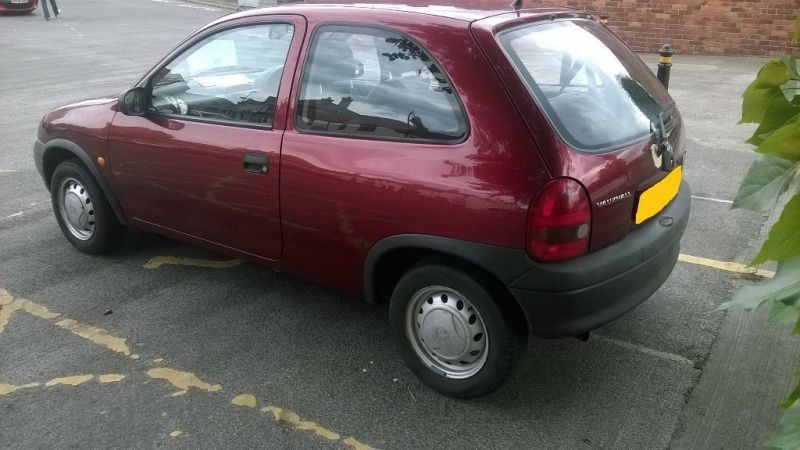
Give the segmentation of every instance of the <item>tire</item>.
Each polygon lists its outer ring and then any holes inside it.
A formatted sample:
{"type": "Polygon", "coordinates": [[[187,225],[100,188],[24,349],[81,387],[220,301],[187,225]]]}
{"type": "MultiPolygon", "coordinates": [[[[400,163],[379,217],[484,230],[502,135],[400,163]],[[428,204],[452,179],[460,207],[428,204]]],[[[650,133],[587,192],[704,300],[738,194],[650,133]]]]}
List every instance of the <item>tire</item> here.
{"type": "Polygon", "coordinates": [[[450,396],[467,399],[485,395],[497,389],[508,377],[516,366],[525,338],[513,325],[514,321],[508,310],[500,306],[492,294],[491,285],[483,274],[449,263],[424,263],[410,269],[398,282],[391,297],[390,318],[393,339],[404,361],[420,379],[432,387],[450,396]]]}
{"type": "Polygon", "coordinates": [[[82,252],[90,254],[104,253],[116,247],[124,239],[125,227],[119,223],[105,196],[96,181],[77,159],[69,159],[60,163],[53,172],[50,183],[51,197],[54,213],[59,226],[66,237],[73,246],[82,252]]]}

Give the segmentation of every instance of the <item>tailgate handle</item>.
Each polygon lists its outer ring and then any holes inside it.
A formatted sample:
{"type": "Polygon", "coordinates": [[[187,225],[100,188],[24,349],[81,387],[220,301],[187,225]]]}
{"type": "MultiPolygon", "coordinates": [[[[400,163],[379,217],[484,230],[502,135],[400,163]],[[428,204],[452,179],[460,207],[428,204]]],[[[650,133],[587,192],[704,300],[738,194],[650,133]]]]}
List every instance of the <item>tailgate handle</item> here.
{"type": "Polygon", "coordinates": [[[269,168],[270,160],[268,156],[261,154],[252,154],[248,153],[243,155],[243,167],[248,173],[266,174],[269,172],[269,168]]]}

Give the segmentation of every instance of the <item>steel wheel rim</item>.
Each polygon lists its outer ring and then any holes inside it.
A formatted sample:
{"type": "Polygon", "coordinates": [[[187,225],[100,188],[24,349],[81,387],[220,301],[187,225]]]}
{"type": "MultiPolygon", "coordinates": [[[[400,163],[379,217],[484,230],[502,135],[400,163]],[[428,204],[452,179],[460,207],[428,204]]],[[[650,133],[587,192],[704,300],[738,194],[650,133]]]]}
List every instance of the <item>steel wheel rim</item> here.
{"type": "Polygon", "coordinates": [[[474,375],[482,369],[487,360],[489,339],[483,320],[478,311],[464,296],[452,289],[441,286],[430,286],[417,291],[409,301],[406,311],[406,334],[417,356],[430,368],[441,375],[454,379],[465,379],[474,375]]]}
{"type": "Polygon", "coordinates": [[[96,222],[94,209],[92,200],[89,195],[88,191],[77,179],[69,177],[63,180],[59,188],[59,194],[58,198],[60,215],[71,235],[80,240],[85,241],[90,239],[94,235],[96,222]]]}

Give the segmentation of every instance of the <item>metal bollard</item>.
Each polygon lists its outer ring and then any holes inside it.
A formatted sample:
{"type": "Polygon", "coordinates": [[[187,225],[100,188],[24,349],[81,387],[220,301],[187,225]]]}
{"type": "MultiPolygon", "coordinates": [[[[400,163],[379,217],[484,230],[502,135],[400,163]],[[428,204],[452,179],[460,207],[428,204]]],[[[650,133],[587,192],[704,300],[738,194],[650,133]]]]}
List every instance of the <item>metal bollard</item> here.
{"type": "Polygon", "coordinates": [[[607,13],[604,12],[599,14],[600,23],[604,26],[608,27],[608,20],[609,16],[608,13],[607,13]]]}
{"type": "Polygon", "coordinates": [[[672,65],[672,57],[674,53],[670,44],[664,44],[658,52],[660,56],[658,66],[657,77],[667,90],[669,87],[670,73],[672,65]]]}

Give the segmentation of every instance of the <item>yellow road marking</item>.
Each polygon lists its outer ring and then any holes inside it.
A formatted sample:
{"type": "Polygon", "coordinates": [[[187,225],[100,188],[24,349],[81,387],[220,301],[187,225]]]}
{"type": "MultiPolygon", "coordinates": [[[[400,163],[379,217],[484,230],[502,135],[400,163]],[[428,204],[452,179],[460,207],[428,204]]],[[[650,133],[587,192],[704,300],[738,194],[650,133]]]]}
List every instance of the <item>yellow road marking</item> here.
{"type": "Polygon", "coordinates": [[[0,332],[1,334],[11,317],[16,311],[22,310],[34,316],[49,320],[59,316],[59,314],[50,312],[47,308],[24,299],[15,299],[5,290],[0,287],[0,332]]]}
{"type": "MultiPolygon", "coordinates": [[[[51,323],[91,342],[118,353],[126,355],[133,359],[139,359],[139,355],[131,355],[125,339],[114,336],[104,329],[81,323],[52,312],[47,308],[24,298],[14,298],[6,289],[0,288],[0,333],[13,312],[21,311],[46,320],[51,323]],[[52,319],[61,318],[58,322],[52,319]]],[[[351,437],[342,439],[340,434],[321,426],[315,422],[303,419],[293,411],[275,406],[268,406],[259,410],[264,413],[271,413],[276,421],[289,423],[299,430],[308,431],[331,441],[338,441],[355,450],[368,450],[372,448],[351,437]]],[[[194,374],[169,368],[161,367],[150,369],[146,374],[152,378],[165,380],[180,390],[171,395],[184,395],[191,387],[211,393],[222,391],[222,385],[213,385],[201,380],[194,374]]],[[[111,383],[120,381],[127,376],[119,374],[108,374],[98,375],[86,374],[53,379],[45,383],[45,386],[79,386],[95,378],[101,383],[111,383]]],[[[30,383],[22,386],[0,383],[0,397],[20,390],[43,386],[38,383],[30,383]]],[[[231,403],[242,407],[256,408],[257,402],[253,394],[243,394],[235,397],[231,403]]],[[[153,362],[161,362],[163,358],[156,358],[153,362]]],[[[177,430],[172,433],[182,433],[177,430]]]]}
{"type": "Polygon", "coordinates": [[[113,336],[103,329],[80,323],[72,319],[65,319],[54,324],[76,335],[116,352],[121,353],[134,359],[139,359],[132,354],[126,342],[126,339],[113,336]]]}
{"type": "MultiPolygon", "coordinates": [[[[309,431],[319,436],[331,441],[340,441],[347,446],[355,450],[372,450],[372,447],[362,443],[353,437],[342,439],[340,434],[324,427],[315,422],[306,420],[302,418],[296,413],[290,410],[270,405],[259,410],[263,413],[271,413],[275,421],[288,423],[298,430],[309,431]]],[[[251,394],[240,394],[233,398],[231,403],[241,407],[256,408],[258,403],[256,397],[251,394]]]]}
{"type": "Polygon", "coordinates": [[[43,306],[30,301],[25,299],[18,299],[16,300],[22,303],[22,309],[26,312],[36,317],[48,320],[57,318],[61,314],[49,311],[49,309],[43,306]]]}
{"type": "MultiPolygon", "coordinates": [[[[126,339],[114,336],[105,330],[100,328],[81,323],[72,319],[65,318],[55,323],[55,325],[92,342],[108,349],[125,355],[133,359],[139,359],[138,355],[132,354],[126,343],[126,339]]],[[[50,321],[62,316],[58,313],[52,312],[46,307],[23,298],[15,298],[6,290],[0,287],[0,333],[2,332],[14,313],[21,310],[29,314],[50,321]]]]}
{"type": "Polygon", "coordinates": [[[6,305],[10,304],[13,300],[13,296],[7,291],[4,289],[0,288],[0,306],[6,305]]]}
{"type": "Polygon", "coordinates": [[[271,413],[276,421],[284,422],[292,425],[296,428],[300,430],[310,431],[326,439],[333,441],[341,439],[339,434],[321,426],[315,422],[304,420],[295,412],[274,406],[268,406],[261,409],[262,412],[271,413]]]}
{"type": "Polygon", "coordinates": [[[684,254],[680,254],[678,260],[683,262],[717,269],[730,272],[753,275],[765,278],[774,278],[775,272],[748,266],[743,264],[721,261],[705,258],[688,255],[684,254]]]}
{"type": "Polygon", "coordinates": [[[81,385],[95,378],[102,383],[112,383],[120,381],[127,376],[119,374],[105,374],[97,376],[90,374],[84,375],[79,375],[55,378],[44,383],[35,382],[17,386],[0,382],[0,396],[7,395],[23,389],[28,389],[40,387],[65,386],[76,386],[81,385]]]}
{"type": "Polygon", "coordinates": [[[191,373],[164,367],[151,369],[147,373],[148,376],[155,379],[164,379],[180,390],[178,392],[186,393],[184,392],[191,388],[195,388],[209,392],[218,392],[223,388],[219,385],[212,385],[199,379],[197,376],[191,373]]]}
{"type": "Polygon", "coordinates": [[[17,302],[11,302],[11,303],[0,306],[0,334],[4,330],[5,326],[9,323],[11,316],[17,311],[22,308],[22,304],[17,302]]]}
{"type": "Polygon", "coordinates": [[[197,267],[222,269],[235,267],[240,265],[244,262],[240,259],[226,260],[222,261],[216,260],[210,260],[190,258],[170,256],[157,256],[147,261],[143,267],[146,269],[155,269],[165,265],[173,265],[197,267]]]}
{"type": "Polygon", "coordinates": [[[343,443],[355,450],[372,450],[372,448],[367,445],[362,443],[356,439],[352,437],[346,438],[348,439],[343,440],[343,443]]]}
{"type": "Polygon", "coordinates": [[[233,405],[252,408],[256,408],[257,402],[255,396],[251,394],[240,394],[235,397],[231,402],[233,405]]]}
{"type": "Polygon", "coordinates": [[[118,382],[123,380],[127,376],[120,374],[106,374],[98,376],[98,381],[102,383],[113,383],[118,382]]]}
{"type": "Polygon", "coordinates": [[[18,386],[13,385],[4,383],[0,383],[0,396],[6,395],[22,389],[26,389],[40,386],[40,383],[29,383],[24,385],[18,386]]]}
{"type": "Polygon", "coordinates": [[[76,386],[84,383],[94,378],[94,375],[88,374],[90,375],[81,375],[71,376],[53,379],[45,383],[45,386],[49,387],[59,385],[63,385],[76,386]]]}

